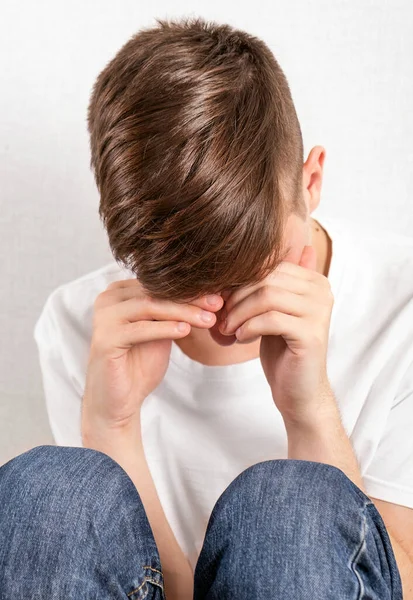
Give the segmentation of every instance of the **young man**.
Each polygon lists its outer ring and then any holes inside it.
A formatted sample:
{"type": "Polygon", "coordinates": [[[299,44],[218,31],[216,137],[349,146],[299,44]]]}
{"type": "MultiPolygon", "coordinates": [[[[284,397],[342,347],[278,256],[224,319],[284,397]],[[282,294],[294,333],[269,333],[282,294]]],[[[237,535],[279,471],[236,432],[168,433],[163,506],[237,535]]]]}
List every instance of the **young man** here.
{"type": "MultiPolygon", "coordinates": [[[[224,490],[253,464],[289,458],[302,467],[321,463],[340,469],[366,504],[377,508],[389,532],[373,533],[371,521],[360,522],[355,539],[344,542],[352,555],[351,569],[342,553],[342,564],[362,597],[398,598],[397,581],[400,573],[405,600],[413,600],[413,283],[413,239],[326,217],[311,218],[320,201],[325,150],[317,145],[304,163],[301,132],[285,76],[265,43],[244,32],[195,19],[178,22],[157,21],[159,26],[138,32],[97,77],[88,112],[93,168],[100,195],[100,211],[116,262],[61,286],[50,295],[35,328],[51,428],[57,445],[89,447],[109,455],[129,474],[142,498],[160,553],[167,588],[178,597],[190,597],[188,562],[195,569],[212,509],[224,490]],[[372,540],[387,549],[386,559],[370,555],[372,540]],[[391,560],[393,550],[398,565],[386,580],[384,563],[391,560]],[[208,305],[206,295],[217,294],[216,304],[208,305]],[[210,320],[202,321],[201,309],[205,309],[210,320]],[[179,333],[177,323],[187,323],[179,333]]],[[[326,490],[316,479],[296,503],[312,506],[309,515],[322,511],[326,490]]],[[[306,557],[319,555],[328,538],[315,528],[307,541],[306,557]]],[[[289,590],[300,572],[316,577],[317,568],[301,563],[293,567],[289,590]]],[[[321,586],[313,597],[345,597],[340,578],[330,596],[321,586]]],[[[266,578],[276,572],[276,558],[263,575],[252,557],[248,568],[266,578]]],[[[306,598],[305,591],[295,591],[294,598],[306,598]]],[[[256,586],[248,597],[261,597],[256,586]]],[[[290,480],[279,478],[280,490],[290,480]]],[[[330,553],[326,565],[336,564],[330,553]]]]}

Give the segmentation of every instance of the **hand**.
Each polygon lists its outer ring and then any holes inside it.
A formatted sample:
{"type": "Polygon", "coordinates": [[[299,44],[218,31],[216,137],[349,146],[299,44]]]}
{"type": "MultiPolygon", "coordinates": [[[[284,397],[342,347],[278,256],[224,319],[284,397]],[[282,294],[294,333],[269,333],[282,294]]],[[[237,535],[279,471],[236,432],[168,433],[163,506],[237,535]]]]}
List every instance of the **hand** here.
{"type": "Polygon", "coordinates": [[[239,343],[253,342],[261,336],[260,353],[261,362],[276,405],[285,419],[292,421],[312,418],[314,412],[322,407],[324,401],[330,402],[331,395],[326,366],[330,321],[334,300],[328,279],[316,271],[316,252],[312,246],[305,246],[299,264],[284,261],[260,283],[234,292],[227,300],[224,309],[227,316],[227,329],[220,329],[224,334],[235,334],[239,343]]]}
{"type": "Polygon", "coordinates": [[[94,304],[93,330],[82,409],[82,428],[89,429],[97,424],[103,424],[106,429],[123,427],[139,422],[141,405],[146,397],[160,384],[167,370],[173,339],[182,338],[189,334],[191,327],[208,328],[216,322],[215,312],[221,308],[223,301],[220,295],[215,296],[217,303],[211,306],[207,302],[206,296],[187,304],[164,300],[156,300],[147,295],[137,279],[113,282],[98,296],[94,304]],[[201,318],[204,308],[210,317],[210,322],[204,322],[201,318]],[[184,322],[186,327],[182,332],[177,329],[178,322],[184,322]]]}

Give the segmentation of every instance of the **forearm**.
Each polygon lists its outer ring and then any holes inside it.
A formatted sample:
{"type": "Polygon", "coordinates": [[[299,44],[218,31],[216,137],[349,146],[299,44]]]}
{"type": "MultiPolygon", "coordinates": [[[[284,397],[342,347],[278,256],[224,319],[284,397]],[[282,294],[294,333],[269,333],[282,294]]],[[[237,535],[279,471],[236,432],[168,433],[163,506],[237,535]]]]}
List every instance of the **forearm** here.
{"type": "Polygon", "coordinates": [[[149,520],[160,556],[165,586],[165,592],[168,600],[193,600],[193,573],[190,564],[179,546],[163,510],[145,457],[139,425],[133,434],[131,432],[107,430],[101,427],[94,427],[84,424],[82,428],[82,437],[84,446],[103,452],[116,461],[126,472],[133,482],[139,494],[149,520]]]}
{"type": "Polygon", "coordinates": [[[314,461],[332,465],[342,470],[347,476],[352,481],[366,494],[358,463],[351,444],[342,424],[338,407],[335,398],[325,399],[319,413],[313,415],[307,419],[290,419],[284,418],[288,441],[288,458],[314,461]]]}
{"type": "Polygon", "coordinates": [[[400,544],[393,536],[393,535],[386,525],[387,532],[388,532],[398,568],[401,576],[403,593],[403,600],[413,600],[413,560],[400,544]]]}
{"type": "MultiPolygon", "coordinates": [[[[367,495],[363,482],[358,463],[351,444],[342,424],[338,407],[332,395],[331,401],[319,415],[315,415],[315,420],[308,419],[306,423],[284,419],[288,438],[288,458],[314,461],[332,465],[342,470],[347,476],[352,481],[367,495]]],[[[413,600],[413,590],[411,582],[413,581],[413,568],[411,559],[386,526],[391,542],[403,585],[403,599],[408,600],[413,600]]]]}

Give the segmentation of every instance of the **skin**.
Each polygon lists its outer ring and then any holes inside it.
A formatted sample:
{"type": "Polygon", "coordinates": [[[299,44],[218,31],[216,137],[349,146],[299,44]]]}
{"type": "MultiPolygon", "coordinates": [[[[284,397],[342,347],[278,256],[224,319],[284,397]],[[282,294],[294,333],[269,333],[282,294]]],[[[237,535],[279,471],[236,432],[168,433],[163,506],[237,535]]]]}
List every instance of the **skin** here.
{"type": "MultiPolygon", "coordinates": [[[[252,286],[232,293],[223,289],[215,309],[207,308],[205,298],[199,300],[192,306],[168,306],[169,318],[179,309],[176,320],[188,322],[191,326],[189,332],[179,340],[171,336],[191,358],[207,364],[233,364],[259,356],[276,405],[284,419],[288,441],[288,458],[326,463],[338,467],[365,493],[363,481],[353,448],[341,421],[337,403],[329,384],[325,368],[330,314],[333,302],[327,278],[331,257],[331,241],[321,227],[310,215],[319,203],[325,150],[318,146],[313,148],[303,166],[303,196],[306,208],[306,219],[291,215],[287,225],[285,242],[291,249],[281,266],[256,287],[252,286]],[[200,307],[220,314],[227,312],[228,334],[223,335],[221,320],[200,328],[200,307]],[[237,339],[233,333],[241,326],[237,339]]],[[[151,341],[153,352],[148,352],[148,344],[141,344],[148,332],[148,327],[136,326],[136,300],[130,307],[130,300],[138,296],[137,285],[136,280],[112,284],[95,306],[98,318],[95,322],[87,383],[82,408],[82,437],[84,445],[106,453],[122,466],[135,484],[147,511],[161,555],[168,598],[193,598],[193,573],[175,538],[163,511],[145,456],[141,434],[140,406],[149,392],[126,394],[124,387],[132,389],[137,379],[124,373],[135,373],[133,359],[138,367],[145,363],[145,377],[152,369],[152,379],[160,377],[158,361],[154,363],[153,354],[157,348],[160,357],[162,348],[169,341],[151,341]],[[125,405],[132,415],[121,423],[113,419],[125,405]],[[113,340],[107,349],[109,325],[118,339],[114,356],[113,340]],[[135,348],[135,355],[125,352],[131,347],[135,348]],[[103,322],[103,328],[97,327],[96,322],[103,322]],[[103,408],[106,418],[100,418],[103,408]]],[[[412,546],[412,510],[404,507],[380,501],[377,505],[387,527],[402,579],[405,600],[413,600],[413,564],[409,550],[412,546]]],[[[157,328],[164,327],[164,305],[160,304],[142,304],[143,316],[156,316],[157,328]]],[[[167,354],[163,348],[164,364],[167,368],[167,354]]],[[[146,384],[153,390],[156,380],[146,384]]]]}
{"type": "MultiPolygon", "coordinates": [[[[303,167],[303,195],[307,213],[304,220],[292,213],[287,223],[285,244],[292,249],[284,260],[295,265],[301,265],[327,277],[329,272],[332,252],[332,242],[319,223],[310,217],[311,213],[319,206],[325,155],[325,149],[317,145],[311,151],[303,167]],[[316,258],[311,259],[312,252],[308,252],[309,245],[314,247],[316,258]],[[303,250],[306,257],[303,261],[303,250]]],[[[366,493],[357,461],[352,446],[342,425],[333,392],[329,393],[326,385],[325,401],[332,411],[329,417],[326,410],[325,423],[321,423],[320,412],[318,425],[310,426],[311,418],[307,418],[307,424],[286,426],[289,445],[288,458],[312,460],[337,466],[361,489],[366,493]]],[[[261,336],[250,341],[238,343],[233,333],[224,335],[221,330],[223,323],[220,318],[226,309],[225,305],[216,313],[218,318],[215,324],[206,331],[193,326],[189,335],[179,340],[174,340],[189,357],[207,365],[229,365],[260,357],[260,349],[263,341],[261,336]]],[[[413,510],[407,507],[371,498],[379,511],[387,528],[402,580],[403,596],[406,600],[413,600],[413,510]]],[[[224,289],[221,294],[224,300],[230,304],[229,311],[234,308],[229,295],[224,289]]],[[[265,366],[265,358],[261,351],[261,359],[265,366]]],[[[272,352],[272,360],[277,352],[272,352]]],[[[274,345],[276,337],[271,341],[274,345]]],[[[232,331],[234,325],[232,316],[232,331]]]]}
{"type": "MultiPolygon", "coordinates": [[[[291,248],[285,260],[298,265],[304,248],[308,244],[312,244],[316,251],[317,258],[316,271],[327,276],[331,259],[331,252],[332,242],[327,234],[320,224],[310,216],[320,203],[320,198],[323,174],[323,168],[325,157],[325,149],[321,146],[315,146],[310,152],[307,159],[303,165],[303,199],[305,203],[307,215],[305,220],[294,214],[289,215],[285,232],[285,245],[291,248]]],[[[214,366],[235,364],[260,357],[260,338],[248,343],[236,343],[235,335],[225,335],[220,331],[223,308],[216,313],[217,317],[216,323],[208,330],[192,327],[190,333],[184,338],[175,341],[182,351],[192,359],[206,365],[214,366]]],[[[222,295],[225,300],[227,292],[223,289],[222,295]]]]}

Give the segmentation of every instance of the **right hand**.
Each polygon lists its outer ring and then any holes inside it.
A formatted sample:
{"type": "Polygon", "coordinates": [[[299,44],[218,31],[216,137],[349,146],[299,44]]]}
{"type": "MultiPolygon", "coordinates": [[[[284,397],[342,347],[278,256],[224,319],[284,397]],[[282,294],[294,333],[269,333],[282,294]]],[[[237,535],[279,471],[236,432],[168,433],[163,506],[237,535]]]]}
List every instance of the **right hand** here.
{"type": "Polygon", "coordinates": [[[94,304],[93,330],[82,407],[82,431],[101,424],[110,429],[122,428],[139,423],[141,406],[146,397],[160,384],[167,370],[171,350],[172,340],[182,338],[189,334],[192,326],[200,328],[211,328],[216,322],[215,313],[223,307],[224,299],[216,294],[217,303],[212,306],[208,304],[206,295],[190,304],[154,299],[146,294],[137,278],[112,282],[106,290],[98,295],[94,304]],[[200,318],[204,308],[211,316],[210,322],[205,322],[200,318]],[[183,332],[177,329],[178,323],[186,323],[186,328],[183,332]]]}

